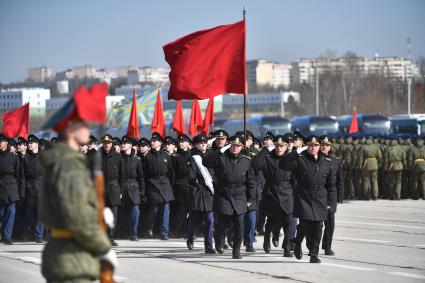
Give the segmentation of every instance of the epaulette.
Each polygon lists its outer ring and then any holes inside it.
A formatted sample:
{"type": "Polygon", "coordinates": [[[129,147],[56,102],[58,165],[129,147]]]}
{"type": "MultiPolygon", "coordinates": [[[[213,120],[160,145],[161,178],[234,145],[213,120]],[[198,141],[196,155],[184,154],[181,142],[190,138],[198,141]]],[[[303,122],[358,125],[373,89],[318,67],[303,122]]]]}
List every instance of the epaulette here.
{"type": "Polygon", "coordinates": [[[331,158],[325,157],[324,159],[330,162],[332,161],[331,158]]]}
{"type": "Polygon", "coordinates": [[[242,154],[241,155],[241,156],[246,158],[250,160],[252,160],[252,158],[246,155],[242,154]]]}

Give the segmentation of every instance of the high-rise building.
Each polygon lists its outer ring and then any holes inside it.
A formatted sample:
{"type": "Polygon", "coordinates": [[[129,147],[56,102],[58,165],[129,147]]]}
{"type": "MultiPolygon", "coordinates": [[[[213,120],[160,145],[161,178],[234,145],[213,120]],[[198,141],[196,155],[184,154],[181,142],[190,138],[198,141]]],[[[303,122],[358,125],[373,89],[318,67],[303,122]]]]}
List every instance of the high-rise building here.
{"type": "Polygon", "coordinates": [[[45,82],[51,79],[52,77],[52,69],[45,66],[42,67],[30,68],[27,70],[27,77],[28,81],[33,82],[39,83],[40,82],[45,82]]]}
{"type": "Polygon", "coordinates": [[[94,78],[96,74],[96,68],[90,65],[86,65],[82,66],[76,66],[72,68],[72,72],[73,78],[78,78],[82,79],[89,78],[94,78]]]}
{"type": "Polygon", "coordinates": [[[260,60],[255,60],[247,61],[247,77],[248,87],[257,86],[271,86],[275,88],[282,86],[289,87],[291,80],[290,69],[291,71],[292,66],[287,64],[283,64],[271,62],[262,59],[260,60]]]}

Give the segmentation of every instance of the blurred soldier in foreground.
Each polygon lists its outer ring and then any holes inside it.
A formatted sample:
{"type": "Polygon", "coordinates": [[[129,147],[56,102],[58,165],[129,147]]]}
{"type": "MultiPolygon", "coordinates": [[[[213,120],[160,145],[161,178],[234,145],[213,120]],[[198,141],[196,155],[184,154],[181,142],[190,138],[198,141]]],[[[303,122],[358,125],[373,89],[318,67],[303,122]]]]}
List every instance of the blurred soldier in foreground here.
{"type": "MultiPolygon", "coordinates": [[[[89,139],[89,129],[86,123],[76,117],[54,129],[59,132],[60,140],[42,154],[41,162],[46,169],[45,183],[41,189],[39,210],[42,222],[51,229],[51,238],[43,250],[42,259],[42,273],[48,282],[90,282],[98,278],[100,273],[100,261],[104,260],[114,267],[117,263],[115,252],[110,250],[111,245],[106,233],[101,230],[99,225],[98,208],[94,187],[87,169],[86,157],[79,150],[80,146],[87,143],[89,139]]],[[[113,220],[109,219],[106,223],[113,224],[113,220]]]]}

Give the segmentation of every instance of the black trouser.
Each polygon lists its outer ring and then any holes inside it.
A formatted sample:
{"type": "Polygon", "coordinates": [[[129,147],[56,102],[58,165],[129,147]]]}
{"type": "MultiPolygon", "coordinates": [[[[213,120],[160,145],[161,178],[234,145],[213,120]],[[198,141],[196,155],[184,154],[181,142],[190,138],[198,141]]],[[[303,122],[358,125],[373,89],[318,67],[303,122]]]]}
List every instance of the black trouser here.
{"type": "Polygon", "coordinates": [[[318,256],[320,244],[322,233],[323,221],[318,221],[299,219],[300,222],[297,228],[296,244],[301,245],[305,235],[306,239],[306,243],[310,253],[310,256],[318,256]]]}
{"type": "Polygon", "coordinates": [[[268,216],[265,231],[265,238],[270,237],[270,233],[273,232],[273,237],[278,237],[281,229],[283,226],[284,235],[284,239],[282,244],[282,248],[286,251],[290,251],[291,241],[291,237],[292,221],[293,219],[292,214],[286,214],[280,206],[279,208],[271,211],[268,216]]]}
{"type": "Polygon", "coordinates": [[[332,241],[335,227],[335,212],[332,212],[329,208],[327,218],[324,222],[325,230],[324,228],[322,243],[322,249],[325,250],[331,250],[332,241]]]}
{"type": "Polygon", "coordinates": [[[266,220],[266,213],[265,204],[263,200],[260,200],[259,202],[259,206],[257,212],[257,220],[256,229],[258,233],[262,233],[264,231],[264,227],[266,220]]]}
{"type": "Polygon", "coordinates": [[[188,222],[188,215],[190,210],[188,204],[184,202],[179,202],[175,201],[172,205],[171,209],[170,218],[170,225],[171,230],[174,234],[174,235],[178,237],[181,236],[183,237],[186,233],[187,226],[188,222]]]}
{"type": "Polygon", "coordinates": [[[217,246],[222,248],[224,244],[225,238],[225,232],[232,222],[234,227],[233,232],[234,232],[233,237],[233,255],[240,254],[240,250],[243,234],[244,236],[244,221],[245,213],[238,215],[237,216],[236,212],[232,215],[216,214],[216,229],[214,233],[214,239],[217,246]]]}

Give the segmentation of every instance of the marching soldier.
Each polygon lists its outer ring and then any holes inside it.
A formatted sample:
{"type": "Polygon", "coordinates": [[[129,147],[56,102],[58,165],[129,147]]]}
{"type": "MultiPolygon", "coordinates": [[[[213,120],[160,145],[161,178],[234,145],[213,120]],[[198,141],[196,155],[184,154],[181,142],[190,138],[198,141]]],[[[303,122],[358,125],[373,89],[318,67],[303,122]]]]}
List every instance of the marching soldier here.
{"type": "Polygon", "coordinates": [[[212,176],[213,172],[203,165],[202,160],[204,158],[207,151],[207,136],[202,133],[194,137],[193,141],[195,148],[192,149],[190,158],[187,163],[190,189],[190,206],[189,221],[187,229],[187,246],[191,251],[193,247],[194,234],[197,227],[204,221],[205,224],[204,239],[205,254],[215,254],[216,252],[213,248],[214,215],[213,208],[214,190],[215,192],[212,176]]]}
{"type": "Polygon", "coordinates": [[[38,203],[39,193],[43,183],[44,170],[39,161],[40,155],[39,146],[41,141],[34,135],[28,135],[28,155],[22,159],[22,170],[23,176],[21,184],[25,191],[24,195],[25,199],[24,201],[26,218],[25,225],[27,232],[32,232],[37,243],[42,243],[44,235],[44,227],[39,218],[38,211],[38,203]]]}
{"type": "Polygon", "coordinates": [[[116,148],[113,144],[113,139],[110,134],[106,134],[100,139],[103,145],[101,150],[102,158],[102,168],[105,180],[105,205],[110,208],[114,216],[114,228],[109,229],[108,233],[113,246],[117,246],[118,244],[114,239],[117,226],[118,212],[119,207],[121,204],[122,190],[122,186],[124,174],[124,164],[122,158],[120,154],[116,152],[116,148]]]}
{"type": "Polygon", "coordinates": [[[365,142],[367,143],[360,147],[357,153],[357,165],[362,171],[362,187],[363,199],[369,200],[372,195],[373,200],[377,200],[379,195],[378,180],[378,169],[382,161],[382,156],[381,151],[377,145],[373,144],[372,138],[370,135],[365,142]],[[371,188],[371,190],[368,189],[371,188]]]}
{"type": "Polygon", "coordinates": [[[255,203],[255,182],[253,169],[251,167],[251,159],[240,153],[245,143],[243,138],[236,135],[230,138],[230,148],[225,153],[221,155],[214,151],[207,154],[203,161],[207,168],[213,169],[216,180],[217,187],[214,196],[214,211],[216,214],[216,228],[214,237],[216,249],[221,255],[223,252],[223,248],[226,229],[232,221],[234,228],[232,259],[241,259],[240,250],[244,228],[244,218],[248,208],[255,203]]]}
{"type": "Polygon", "coordinates": [[[261,151],[257,157],[253,162],[253,166],[254,170],[262,170],[266,181],[263,193],[263,198],[264,204],[267,209],[267,219],[264,237],[264,242],[263,247],[266,253],[270,253],[271,248],[270,243],[271,232],[277,230],[279,232],[282,226],[284,231],[283,250],[284,248],[284,257],[291,257],[293,256],[290,250],[291,246],[291,233],[293,206],[293,193],[291,181],[293,172],[282,169],[279,165],[281,159],[286,153],[288,142],[282,135],[278,135],[273,138],[275,147],[270,154],[265,150],[261,151]]]}
{"type": "Polygon", "coordinates": [[[385,167],[389,177],[389,186],[390,184],[389,196],[390,200],[400,200],[401,194],[402,180],[402,176],[403,168],[405,168],[406,158],[405,152],[403,148],[398,144],[397,139],[393,138],[390,142],[390,144],[387,149],[384,158],[384,169],[385,167]]]}
{"type": "Polygon", "coordinates": [[[418,137],[416,140],[414,145],[409,153],[408,160],[408,167],[412,173],[412,188],[411,195],[413,199],[417,199],[421,196],[425,201],[425,150],[424,141],[418,137]]]}
{"type": "Polygon", "coordinates": [[[0,231],[3,237],[2,239],[5,244],[9,245],[13,244],[12,239],[12,235],[16,212],[16,202],[20,200],[18,187],[19,188],[20,174],[18,157],[14,154],[7,151],[8,145],[8,139],[2,134],[0,134],[0,220],[2,228],[0,231]]]}
{"type": "Polygon", "coordinates": [[[172,186],[174,183],[174,171],[171,158],[161,147],[162,143],[162,139],[159,133],[153,133],[151,140],[151,149],[144,157],[143,165],[144,171],[146,194],[148,199],[149,207],[147,218],[148,237],[153,237],[153,227],[156,217],[160,212],[161,218],[161,226],[160,230],[161,240],[168,240],[169,228],[170,201],[174,200],[174,196],[172,186]]]}
{"type": "Polygon", "coordinates": [[[138,229],[140,213],[139,205],[141,204],[141,201],[146,199],[142,163],[140,157],[136,156],[136,152],[132,147],[132,139],[125,135],[122,139],[122,147],[121,154],[124,166],[124,175],[122,179],[122,188],[121,186],[123,208],[126,212],[124,214],[128,217],[130,226],[129,233],[131,241],[138,241],[138,229]]]}
{"type": "Polygon", "coordinates": [[[287,170],[293,171],[297,182],[294,191],[294,215],[299,218],[300,222],[297,228],[297,234],[295,242],[294,254],[297,259],[302,259],[302,251],[301,246],[304,236],[306,236],[307,244],[310,254],[310,263],[321,263],[318,255],[322,233],[323,222],[327,217],[327,213],[334,201],[335,182],[332,170],[332,159],[323,156],[319,149],[320,144],[317,137],[311,136],[305,141],[308,147],[306,151],[302,152],[302,148],[292,152],[284,157],[280,160],[280,166],[287,170]]]}
{"type": "Polygon", "coordinates": [[[320,150],[324,157],[330,158],[332,162],[332,172],[334,175],[333,177],[335,181],[336,190],[333,192],[334,196],[331,201],[333,201],[328,210],[327,217],[324,223],[325,228],[323,233],[322,248],[325,252],[325,256],[326,255],[334,256],[335,254],[331,247],[335,226],[335,215],[337,208],[337,202],[342,204],[344,197],[344,183],[341,166],[341,159],[333,155],[332,150],[332,144],[327,136],[320,136],[320,150]]]}

